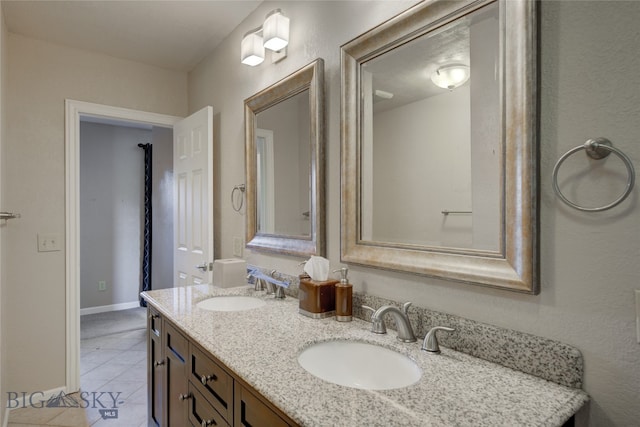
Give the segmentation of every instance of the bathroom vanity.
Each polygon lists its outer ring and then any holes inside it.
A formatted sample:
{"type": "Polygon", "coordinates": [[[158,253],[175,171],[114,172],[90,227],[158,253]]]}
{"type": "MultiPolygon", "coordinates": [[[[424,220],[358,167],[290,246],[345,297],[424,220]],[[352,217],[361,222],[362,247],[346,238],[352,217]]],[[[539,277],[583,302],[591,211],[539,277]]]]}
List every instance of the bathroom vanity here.
{"type": "Polygon", "coordinates": [[[168,318],[153,307],[148,308],[148,415],[149,425],[166,426],[232,426],[261,425],[279,427],[297,424],[275,407],[194,340],[182,332],[168,318]]]}
{"type": "Polygon", "coordinates": [[[383,335],[372,334],[370,323],[357,319],[349,323],[336,322],[334,318],[312,319],[298,314],[298,300],[290,297],[280,301],[248,287],[221,289],[206,285],[147,291],[142,294],[149,305],[148,349],[149,425],[175,426],[188,425],[270,426],[287,425],[321,426],[334,425],[348,426],[397,425],[434,426],[485,426],[508,425],[563,426],[589,398],[581,389],[558,384],[459,352],[444,348],[438,356],[420,351],[421,343],[402,343],[396,340],[395,330],[383,335]],[[422,372],[421,380],[406,387],[387,390],[366,390],[338,385],[318,378],[303,369],[297,361],[301,351],[317,343],[332,340],[363,342],[391,349],[412,359],[422,372]],[[264,305],[245,310],[213,311],[198,308],[197,303],[213,297],[230,295],[250,296],[264,301],[264,305]]]}

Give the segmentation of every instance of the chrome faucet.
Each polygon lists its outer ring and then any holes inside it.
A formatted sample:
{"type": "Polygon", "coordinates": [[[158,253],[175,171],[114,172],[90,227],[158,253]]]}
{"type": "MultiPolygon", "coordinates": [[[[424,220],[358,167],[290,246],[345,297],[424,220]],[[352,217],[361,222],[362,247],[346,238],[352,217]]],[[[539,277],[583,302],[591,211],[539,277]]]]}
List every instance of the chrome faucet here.
{"type": "MultiPolygon", "coordinates": [[[[259,291],[266,290],[266,295],[274,295],[275,298],[280,299],[285,299],[284,287],[277,285],[266,279],[260,278],[254,273],[250,273],[247,277],[248,281],[252,276],[255,280],[254,290],[259,291]]],[[[269,275],[270,277],[275,279],[275,276],[277,272],[276,270],[272,270],[269,275]]]]}
{"type": "Polygon", "coordinates": [[[386,305],[381,307],[377,310],[363,305],[362,307],[373,312],[371,316],[372,328],[372,332],[379,334],[387,334],[386,326],[384,322],[384,317],[388,312],[393,316],[397,327],[397,339],[404,342],[415,342],[416,338],[411,325],[408,315],[408,309],[412,302],[406,302],[401,310],[394,306],[386,305]]]}
{"type": "Polygon", "coordinates": [[[266,290],[266,294],[269,295],[276,293],[276,285],[268,281],[258,277],[250,273],[247,276],[247,281],[251,278],[255,279],[254,290],[259,291],[266,290]]]}
{"type": "MultiPolygon", "coordinates": [[[[284,287],[266,281],[268,285],[267,288],[267,294],[275,293],[274,297],[278,299],[283,299],[285,298],[284,287]],[[271,287],[272,292],[269,292],[269,284],[271,287]]],[[[276,270],[272,270],[270,274],[270,276],[274,279],[277,272],[276,270]]]]}

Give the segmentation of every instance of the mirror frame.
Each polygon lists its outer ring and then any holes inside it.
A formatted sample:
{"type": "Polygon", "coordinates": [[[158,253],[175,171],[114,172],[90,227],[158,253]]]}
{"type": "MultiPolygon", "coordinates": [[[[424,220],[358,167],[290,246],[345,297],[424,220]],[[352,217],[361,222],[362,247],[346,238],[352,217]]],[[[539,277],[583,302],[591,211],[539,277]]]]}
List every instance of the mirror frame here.
{"type": "Polygon", "coordinates": [[[341,175],[341,262],[411,273],[454,281],[533,294],[539,294],[538,180],[537,17],[536,0],[435,0],[420,3],[342,46],[341,51],[342,76],[341,175]],[[361,64],[495,1],[499,1],[501,38],[501,77],[500,112],[502,117],[501,134],[504,164],[501,176],[501,224],[500,249],[495,252],[364,241],[360,240],[360,187],[361,107],[360,68],[361,64]]]}
{"type": "Polygon", "coordinates": [[[246,214],[246,247],[258,251],[266,251],[290,255],[307,256],[314,255],[325,256],[325,201],[324,154],[325,129],[324,122],[324,60],[318,59],[244,101],[245,122],[245,166],[247,207],[246,214]],[[255,138],[256,134],[256,116],[261,112],[305,90],[309,90],[310,116],[310,207],[309,217],[310,225],[310,236],[294,236],[260,233],[257,227],[257,162],[255,138]]]}

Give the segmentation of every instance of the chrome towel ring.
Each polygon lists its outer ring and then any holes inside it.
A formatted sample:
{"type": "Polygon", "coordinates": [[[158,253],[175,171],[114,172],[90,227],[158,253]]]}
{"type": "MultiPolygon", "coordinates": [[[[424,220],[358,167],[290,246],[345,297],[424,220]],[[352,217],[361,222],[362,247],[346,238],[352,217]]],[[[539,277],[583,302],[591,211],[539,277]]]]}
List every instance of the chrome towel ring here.
{"type": "Polygon", "coordinates": [[[244,184],[238,184],[240,185],[235,185],[232,191],[231,196],[231,201],[232,207],[236,212],[240,212],[243,206],[244,197],[243,196],[243,192],[244,194],[246,188],[244,184]],[[240,191],[241,192],[240,197],[239,207],[237,209],[234,197],[236,191],[240,191]]]}
{"type": "Polygon", "coordinates": [[[582,145],[576,147],[570,150],[561,157],[556,163],[553,170],[552,178],[553,188],[558,197],[566,204],[580,211],[593,212],[597,212],[607,210],[616,206],[628,197],[632,190],[635,182],[635,171],[631,159],[624,153],[620,150],[612,146],[612,144],[607,138],[594,138],[588,140],[582,145]],[[616,154],[625,164],[628,174],[628,180],[624,191],[622,195],[612,202],[604,206],[591,208],[581,206],[570,201],[563,195],[559,188],[557,175],[560,167],[565,160],[574,153],[584,149],[587,155],[592,158],[597,160],[605,158],[611,153],[616,154]]]}

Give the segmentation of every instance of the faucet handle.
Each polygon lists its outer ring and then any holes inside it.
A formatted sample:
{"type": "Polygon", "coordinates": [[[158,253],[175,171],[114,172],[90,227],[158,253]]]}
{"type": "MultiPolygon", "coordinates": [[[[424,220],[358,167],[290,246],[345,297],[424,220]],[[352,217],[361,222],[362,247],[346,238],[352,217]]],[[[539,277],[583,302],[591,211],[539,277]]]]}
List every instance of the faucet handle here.
{"type": "Polygon", "coordinates": [[[435,327],[431,328],[424,338],[423,344],[421,350],[426,351],[433,354],[438,354],[441,352],[439,346],[436,333],[441,330],[448,332],[452,332],[456,330],[448,327],[440,326],[435,327]]]}
{"type": "Polygon", "coordinates": [[[370,321],[372,321],[372,318],[376,311],[376,310],[371,307],[366,305],[362,305],[361,307],[366,310],[372,311],[371,312],[370,321]]]}
{"type": "Polygon", "coordinates": [[[407,302],[403,304],[402,310],[404,314],[408,316],[408,310],[409,308],[412,304],[412,302],[407,302]]]}

